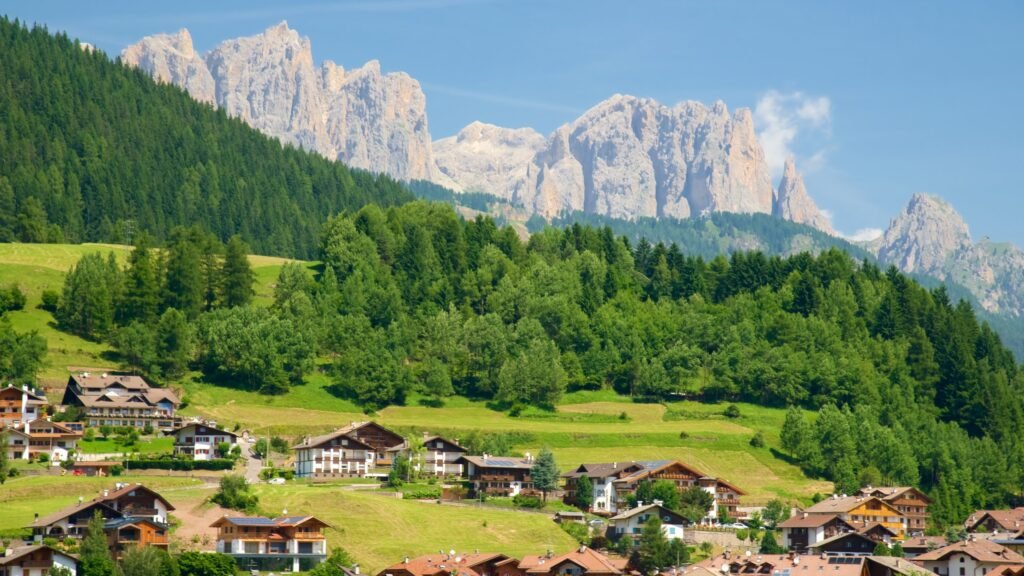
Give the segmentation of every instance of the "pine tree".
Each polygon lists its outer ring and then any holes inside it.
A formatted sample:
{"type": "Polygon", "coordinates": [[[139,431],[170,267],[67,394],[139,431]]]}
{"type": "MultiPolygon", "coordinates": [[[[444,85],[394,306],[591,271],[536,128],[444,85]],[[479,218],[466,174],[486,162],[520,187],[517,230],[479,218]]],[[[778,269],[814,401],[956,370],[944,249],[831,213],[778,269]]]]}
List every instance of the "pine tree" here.
{"type": "Polygon", "coordinates": [[[5,176],[0,176],[0,242],[10,242],[15,240],[17,232],[16,207],[16,202],[13,188],[9,180],[5,176]]]}
{"type": "Polygon", "coordinates": [[[126,275],[125,315],[128,319],[150,324],[155,321],[159,313],[161,301],[161,277],[158,259],[151,249],[149,236],[143,235],[139,239],[129,258],[129,265],[126,275]]]}
{"type": "Polygon", "coordinates": [[[106,535],[104,530],[105,520],[98,510],[88,524],[85,536],[80,545],[81,576],[114,576],[116,572],[116,567],[109,550],[106,535]]]}
{"type": "Polygon", "coordinates": [[[666,557],[669,549],[667,540],[663,531],[660,518],[656,515],[652,515],[643,528],[639,540],[635,555],[634,566],[643,574],[656,574],[662,568],[668,565],[671,561],[666,557]]]}
{"type": "Polygon", "coordinates": [[[783,426],[780,433],[780,438],[783,449],[796,458],[801,458],[804,444],[810,440],[810,430],[804,418],[803,412],[797,406],[791,406],[787,411],[783,426]]]}
{"type": "Polygon", "coordinates": [[[777,543],[775,536],[775,532],[772,530],[765,530],[760,543],[760,554],[779,554],[784,552],[784,548],[777,543]]]}
{"type": "Polygon", "coordinates": [[[192,358],[194,347],[194,341],[193,330],[184,314],[172,308],[164,312],[157,325],[155,338],[156,342],[156,350],[160,359],[162,369],[168,378],[178,378],[184,374],[192,358]]]}
{"type": "Polygon", "coordinates": [[[558,488],[559,471],[552,452],[548,448],[543,448],[538,455],[531,470],[531,474],[533,482],[535,488],[542,491],[544,501],[546,502],[547,493],[558,488]]]}
{"type": "Polygon", "coordinates": [[[593,503],[593,485],[588,475],[584,473],[576,480],[576,486],[575,505],[581,510],[588,513],[593,503]]]}
{"type": "Polygon", "coordinates": [[[225,307],[245,306],[251,302],[253,294],[254,275],[247,256],[248,248],[239,236],[235,235],[231,237],[226,246],[225,256],[221,272],[222,278],[220,300],[225,307]]]}
{"type": "Polygon", "coordinates": [[[179,228],[172,233],[172,241],[169,247],[166,265],[165,306],[177,309],[190,318],[195,318],[204,308],[204,287],[201,256],[199,248],[190,236],[187,230],[179,228]]]}

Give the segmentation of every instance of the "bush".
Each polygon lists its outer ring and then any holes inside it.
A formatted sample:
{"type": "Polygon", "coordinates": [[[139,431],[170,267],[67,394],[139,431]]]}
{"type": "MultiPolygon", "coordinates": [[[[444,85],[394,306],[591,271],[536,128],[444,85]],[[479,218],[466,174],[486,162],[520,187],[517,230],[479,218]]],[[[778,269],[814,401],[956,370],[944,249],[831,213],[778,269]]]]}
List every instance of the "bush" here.
{"type": "Polygon", "coordinates": [[[83,435],[83,440],[91,442],[95,440],[96,433],[94,428],[85,428],[83,435]]]}
{"type": "Polygon", "coordinates": [[[117,464],[110,468],[110,472],[111,476],[115,476],[116,477],[121,476],[125,468],[121,464],[117,464]]]}
{"type": "Polygon", "coordinates": [[[232,557],[219,553],[191,552],[184,552],[177,557],[180,573],[184,575],[195,576],[235,576],[236,570],[236,562],[232,557]]]}
{"type": "Polygon", "coordinates": [[[586,525],[574,522],[564,522],[559,525],[563,530],[575,539],[578,543],[583,544],[587,543],[589,539],[589,530],[586,525]]]}
{"type": "Polygon", "coordinates": [[[402,492],[403,499],[412,500],[439,499],[441,496],[441,492],[439,488],[421,488],[402,492]]]}
{"type": "Polygon", "coordinates": [[[17,285],[13,284],[6,288],[0,288],[0,314],[9,311],[22,310],[26,303],[26,296],[17,285]]]}
{"type": "Polygon", "coordinates": [[[689,433],[685,431],[681,431],[679,434],[679,438],[682,440],[688,439],[690,437],[689,433]]]}
{"type": "Polygon", "coordinates": [[[544,503],[540,497],[521,494],[518,494],[513,497],[513,504],[518,507],[525,508],[532,508],[539,509],[543,507],[544,503]]]}
{"type": "Polygon", "coordinates": [[[163,459],[133,459],[125,462],[126,468],[132,470],[152,469],[182,471],[205,470],[209,471],[224,470],[231,470],[234,466],[236,461],[229,459],[214,459],[203,461],[199,461],[169,458],[163,459]]]}
{"type": "Polygon", "coordinates": [[[735,419],[740,417],[741,415],[740,409],[735,404],[731,404],[723,411],[723,415],[731,419],[735,419]]]}
{"type": "Polygon", "coordinates": [[[250,492],[250,487],[244,477],[239,475],[227,475],[221,478],[218,491],[211,497],[211,501],[227,508],[251,513],[255,511],[258,504],[258,497],[250,492]]]}
{"type": "Polygon", "coordinates": [[[43,290],[41,297],[41,302],[38,307],[41,309],[53,313],[58,309],[60,300],[60,293],[54,290],[43,290]]]}
{"type": "Polygon", "coordinates": [[[154,434],[154,430],[153,426],[149,423],[147,422],[142,431],[143,435],[149,436],[154,434]]]}
{"type": "Polygon", "coordinates": [[[48,463],[50,459],[50,458],[49,454],[45,453],[40,453],[38,456],[38,462],[41,463],[48,463]]]}
{"type": "Polygon", "coordinates": [[[280,454],[290,454],[290,446],[287,440],[277,436],[273,436],[270,441],[270,445],[272,450],[280,454]]]}
{"type": "Polygon", "coordinates": [[[762,448],[765,446],[765,442],[763,434],[761,431],[758,431],[751,439],[749,443],[752,447],[758,448],[762,448]]]}

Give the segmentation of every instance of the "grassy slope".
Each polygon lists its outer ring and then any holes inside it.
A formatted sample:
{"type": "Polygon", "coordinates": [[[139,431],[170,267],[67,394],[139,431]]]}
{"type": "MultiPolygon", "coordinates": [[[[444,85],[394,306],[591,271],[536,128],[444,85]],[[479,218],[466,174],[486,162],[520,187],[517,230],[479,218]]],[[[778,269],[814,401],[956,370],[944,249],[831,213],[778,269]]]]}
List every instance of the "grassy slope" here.
{"type": "MultiPolygon", "coordinates": [[[[319,486],[297,483],[284,486],[261,485],[256,488],[263,512],[273,515],[287,509],[296,513],[303,511],[314,513],[333,526],[328,532],[328,545],[340,545],[353,554],[366,573],[372,574],[405,555],[414,556],[433,552],[440,548],[459,550],[498,550],[512,555],[540,554],[549,549],[566,550],[572,547],[574,541],[551,521],[548,515],[496,509],[444,505],[396,499],[392,494],[359,492],[336,486],[319,486]]],[[[189,478],[148,476],[118,478],[38,477],[16,477],[0,487],[0,535],[16,535],[37,513],[44,515],[75,503],[79,497],[92,498],[104,488],[112,489],[115,481],[142,482],[158,490],[182,511],[194,508],[213,493],[213,489],[189,478]]]]}
{"type": "MultiPolygon", "coordinates": [[[[111,369],[116,367],[101,355],[110,349],[106,344],[86,340],[57,330],[53,325],[53,318],[51,314],[38,308],[42,292],[47,289],[60,291],[65,273],[85,254],[99,252],[104,254],[112,252],[122,261],[126,260],[131,247],[105,244],[57,245],[0,243],[0,287],[15,283],[26,293],[28,300],[26,309],[7,314],[18,331],[36,330],[47,339],[49,350],[46,367],[40,375],[41,384],[48,387],[65,384],[69,368],[111,369]]],[[[250,256],[256,278],[256,302],[267,303],[273,298],[273,283],[286,259],[261,256],[250,256]]]]}

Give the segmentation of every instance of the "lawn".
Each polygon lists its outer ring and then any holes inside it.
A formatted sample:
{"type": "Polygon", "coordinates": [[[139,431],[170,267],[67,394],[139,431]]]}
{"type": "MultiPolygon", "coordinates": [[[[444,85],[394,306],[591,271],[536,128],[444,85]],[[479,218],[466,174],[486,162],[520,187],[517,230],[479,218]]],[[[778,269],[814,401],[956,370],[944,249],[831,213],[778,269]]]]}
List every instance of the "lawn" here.
{"type": "Polygon", "coordinates": [[[174,437],[159,437],[148,440],[142,439],[131,446],[126,446],[113,437],[105,440],[98,437],[91,441],[81,440],[78,445],[80,452],[87,454],[99,454],[114,453],[137,452],[143,454],[172,453],[174,444],[174,437]]]}
{"type": "Polygon", "coordinates": [[[116,482],[141,482],[162,492],[173,502],[175,491],[202,484],[199,480],[182,477],[132,476],[126,475],[121,477],[34,476],[22,476],[8,479],[0,488],[0,534],[7,536],[17,534],[28,524],[32,522],[35,514],[45,515],[77,502],[79,497],[90,499],[96,497],[104,489],[114,490],[116,482]]]}
{"type": "MultiPolygon", "coordinates": [[[[341,545],[354,556],[365,573],[371,574],[407,555],[414,556],[453,548],[458,551],[492,550],[514,555],[541,554],[548,550],[565,551],[573,547],[573,540],[552,521],[549,515],[491,508],[418,502],[396,498],[393,493],[357,491],[340,487],[291,483],[281,486],[259,485],[255,489],[260,498],[260,508],[268,515],[280,515],[286,508],[289,514],[314,514],[332,525],[327,535],[329,545],[341,545]]],[[[97,478],[44,476],[15,478],[0,487],[0,535],[16,535],[37,513],[44,515],[77,502],[79,496],[92,498],[105,488],[112,490],[116,481],[141,482],[161,492],[185,517],[214,490],[188,478],[145,477],[97,478]]]]}
{"type": "Polygon", "coordinates": [[[549,515],[491,508],[430,503],[397,499],[391,494],[287,484],[283,486],[259,486],[260,505],[266,512],[277,513],[287,508],[289,514],[313,513],[333,526],[327,535],[329,545],[341,545],[354,556],[365,573],[372,574],[407,555],[411,557],[443,550],[454,549],[458,552],[481,551],[496,551],[515,556],[545,553],[548,549],[565,552],[574,546],[574,541],[554,523],[549,515]]]}

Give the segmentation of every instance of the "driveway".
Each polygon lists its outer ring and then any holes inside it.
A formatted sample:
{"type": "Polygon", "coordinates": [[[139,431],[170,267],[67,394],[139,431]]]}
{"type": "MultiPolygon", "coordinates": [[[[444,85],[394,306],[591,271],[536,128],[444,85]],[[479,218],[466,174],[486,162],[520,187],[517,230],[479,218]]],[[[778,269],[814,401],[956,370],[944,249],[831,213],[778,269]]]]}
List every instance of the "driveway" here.
{"type": "Polygon", "coordinates": [[[256,439],[254,438],[247,440],[239,438],[239,443],[245,467],[244,476],[249,484],[254,484],[260,482],[260,472],[263,466],[263,462],[253,454],[252,449],[256,439]]]}

